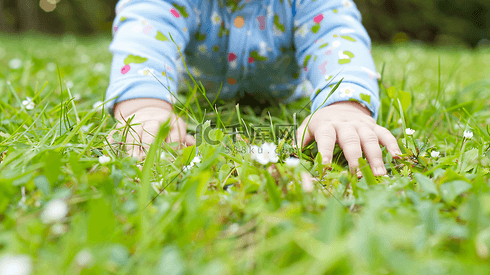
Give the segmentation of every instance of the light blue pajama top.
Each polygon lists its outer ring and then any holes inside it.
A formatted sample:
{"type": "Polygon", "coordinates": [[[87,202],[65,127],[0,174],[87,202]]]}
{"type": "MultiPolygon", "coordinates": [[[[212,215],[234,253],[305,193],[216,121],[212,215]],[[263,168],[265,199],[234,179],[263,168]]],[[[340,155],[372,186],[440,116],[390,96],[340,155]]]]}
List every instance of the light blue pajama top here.
{"type": "Polygon", "coordinates": [[[243,96],[247,92],[258,98],[267,97],[283,102],[289,102],[304,96],[310,96],[312,100],[311,110],[341,101],[354,100],[366,106],[376,119],[379,102],[378,74],[370,51],[371,41],[361,22],[361,15],[352,0],[240,0],[237,5],[234,0],[120,0],[116,7],[116,16],[113,26],[113,40],[110,46],[113,57],[110,82],[105,99],[118,98],[107,105],[111,111],[115,102],[136,98],[156,98],[175,103],[174,94],[180,89],[187,86],[183,83],[188,76],[177,48],[179,47],[189,70],[197,82],[201,81],[211,101],[217,95],[221,85],[220,98],[227,99],[243,96]],[[337,90],[324,102],[331,90],[341,78],[345,78],[337,90]]]}

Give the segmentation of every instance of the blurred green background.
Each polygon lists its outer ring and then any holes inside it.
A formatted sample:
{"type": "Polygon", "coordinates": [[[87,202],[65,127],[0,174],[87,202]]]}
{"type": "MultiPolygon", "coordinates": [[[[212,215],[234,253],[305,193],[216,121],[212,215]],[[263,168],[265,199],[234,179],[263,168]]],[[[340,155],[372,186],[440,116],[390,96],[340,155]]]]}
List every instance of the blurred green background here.
{"type": "MultiPolygon", "coordinates": [[[[437,45],[462,45],[470,47],[486,46],[490,44],[490,34],[489,30],[490,18],[490,0],[354,0],[363,15],[363,22],[374,42],[381,43],[402,42],[409,41],[422,42],[437,45]]],[[[59,34],[69,32],[81,35],[88,35],[96,33],[109,33],[115,13],[116,0],[0,0],[0,32],[22,32],[32,30],[42,32],[59,34]]]]}

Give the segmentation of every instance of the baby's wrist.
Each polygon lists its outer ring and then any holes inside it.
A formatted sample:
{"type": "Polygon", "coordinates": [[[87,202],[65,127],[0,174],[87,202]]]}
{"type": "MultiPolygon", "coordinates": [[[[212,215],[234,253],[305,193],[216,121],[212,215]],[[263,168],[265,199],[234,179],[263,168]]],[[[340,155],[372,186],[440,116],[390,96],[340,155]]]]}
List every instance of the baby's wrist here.
{"type": "Polygon", "coordinates": [[[116,119],[120,119],[122,117],[128,117],[132,115],[140,110],[147,108],[157,108],[165,110],[169,112],[173,110],[172,104],[166,101],[160,99],[152,98],[134,98],[136,99],[131,99],[119,102],[114,106],[114,115],[116,119]]]}
{"type": "Polygon", "coordinates": [[[354,108],[362,112],[367,115],[371,116],[371,112],[369,109],[358,102],[356,101],[341,101],[339,102],[334,103],[330,106],[338,105],[336,106],[344,106],[348,108],[354,108]]]}

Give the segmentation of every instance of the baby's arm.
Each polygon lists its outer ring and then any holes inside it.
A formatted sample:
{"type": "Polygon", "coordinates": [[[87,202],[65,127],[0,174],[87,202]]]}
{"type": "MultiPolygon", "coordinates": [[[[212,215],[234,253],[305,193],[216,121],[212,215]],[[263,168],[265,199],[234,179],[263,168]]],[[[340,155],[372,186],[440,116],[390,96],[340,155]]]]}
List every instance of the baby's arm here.
{"type": "MultiPolygon", "coordinates": [[[[376,69],[370,51],[370,38],[361,23],[361,15],[351,0],[332,0],[324,1],[298,0],[294,4],[293,11],[295,22],[295,37],[296,57],[304,68],[307,78],[312,84],[314,88],[312,96],[312,112],[319,109],[313,116],[306,131],[303,145],[307,144],[314,137],[317,142],[319,151],[322,155],[325,163],[331,162],[335,143],[338,142],[352,170],[358,167],[358,158],[362,156],[361,148],[365,153],[375,175],[382,175],[386,173],[379,144],[385,145],[388,151],[395,157],[400,151],[396,140],[388,130],[376,124],[375,120],[380,103],[376,69]],[[331,89],[343,78],[342,82],[338,89],[327,99],[331,89]]],[[[298,129],[298,140],[301,141],[309,116],[298,129]]]]}
{"type": "MultiPolygon", "coordinates": [[[[148,147],[157,131],[160,124],[172,116],[174,123],[167,141],[191,142],[191,139],[186,139],[185,130],[185,124],[181,119],[177,119],[172,112],[172,105],[175,99],[172,94],[177,91],[178,79],[178,73],[176,69],[176,61],[179,56],[177,48],[170,38],[169,32],[182,52],[190,40],[190,35],[197,26],[197,21],[194,13],[192,1],[187,0],[173,1],[154,0],[134,1],[123,0],[118,3],[116,7],[117,14],[113,26],[113,33],[114,37],[110,47],[113,57],[109,87],[106,94],[106,99],[118,98],[108,104],[108,108],[121,123],[134,115],[133,123],[142,123],[134,128],[135,132],[128,135],[127,143],[146,144],[143,148],[148,147]]],[[[142,148],[130,148],[134,156],[143,156],[142,148]]]]}

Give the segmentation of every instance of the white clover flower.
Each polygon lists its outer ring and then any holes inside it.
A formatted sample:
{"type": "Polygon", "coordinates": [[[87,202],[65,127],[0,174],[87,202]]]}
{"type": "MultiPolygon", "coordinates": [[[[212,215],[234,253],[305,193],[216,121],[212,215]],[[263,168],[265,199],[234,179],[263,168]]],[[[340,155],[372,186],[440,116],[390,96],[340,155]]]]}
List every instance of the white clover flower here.
{"type": "Polygon", "coordinates": [[[81,99],[81,95],[77,93],[78,94],[74,94],[73,96],[73,100],[78,101],[81,99]]]}
{"type": "Polygon", "coordinates": [[[438,151],[432,151],[431,153],[431,157],[434,158],[438,158],[440,156],[440,152],[438,151]]]}
{"type": "Polygon", "coordinates": [[[103,107],[103,103],[102,101],[98,101],[96,102],[92,105],[93,109],[96,109],[98,111],[102,111],[103,107]]]}
{"type": "Polygon", "coordinates": [[[28,275],[32,273],[32,262],[31,258],[27,255],[23,255],[19,254],[17,255],[7,254],[0,257],[0,275],[28,275]]]}
{"type": "Polygon", "coordinates": [[[22,61],[20,59],[16,58],[15,58],[9,61],[9,67],[12,69],[17,69],[21,68],[22,64],[22,61]]]}
{"type": "Polygon", "coordinates": [[[405,131],[406,134],[411,136],[411,134],[412,136],[415,132],[416,131],[410,128],[406,128],[405,131]]]}
{"type": "Polygon", "coordinates": [[[201,158],[198,156],[194,157],[194,159],[190,162],[194,164],[199,163],[201,162],[201,158]]]}
{"type": "Polygon", "coordinates": [[[252,159],[258,162],[263,165],[265,165],[269,163],[269,162],[273,163],[277,163],[278,159],[279,159],[277,154],[276,152],[276,148],[277,146],[273,143],[264,143],[260,148],[257,146],[252,146],[251,149],[252,159]]]}
{"type": "Polygon", "coordinates": [[[291,167],[295,167],[299,165],[300,163],[300,159],[293,157],[291,157],[285,160],[285,162],[286,166],[291,167]]]}
{"type": "Polygon", "coordinates": [[[77,253],[77,254],[75,257],[75,261],[79,267],[85,267],[91,265],[93,261],[93,257],[91,253],[88,249],[84,249],[77,253]]]}
{"type": "Polygon", "coordinates": [[[464,131],[463,135],[465,139],[471,139],[473,136],[473,132],[468,130],[464,131]]]}
{"type": "Polygon", "coordinates": [[[28,97],[25,98],[27,99],[22,101],[22,105],[24,105],[27,110],[31,110],[35,108],[35,104],[33,103],[32,98],[28,97]]]}
{"type": "Polygon", "coordinates": [[[41,215],[41,218],[42,222],[47,224],[49,223],[61,221],[68,213],[68,206],[64,200],[59,199],[55,199],[47,203],[41,215]]]}
{"type": "Polygon", "coordinates": [[[215,10],[212,14],[211,18],[212,22],[214,25],[218,25],[222,23],[222,19],[220,15],[219,15],[215,10]]]}
{"type": "Polygon", "coordinates": [[[66,83],[66,87],[69,89],[73,88],[74,84],[72,81],[67,81],[66,83]]]}
{"type": "Polygon", "coordinates": [[[97,159],[99,159],[99,163],[103,165],[110,162],[111,161],[111,157],[110,156],[106,156],[104,155],[102,156],[101,156],[97,159]]]}
{"type": "Polygon", "coordinates": [[[96,72],[103,72],[105,69],[105,65],[101,63],[96,63],[93,70],[96,72]]]}
{"type": "Polygon", "coordinates": [[[47,70],[51,72],[55,71],[57,67],[55,63],[53,62],[51,62],[46,65],[47,70]]]}

